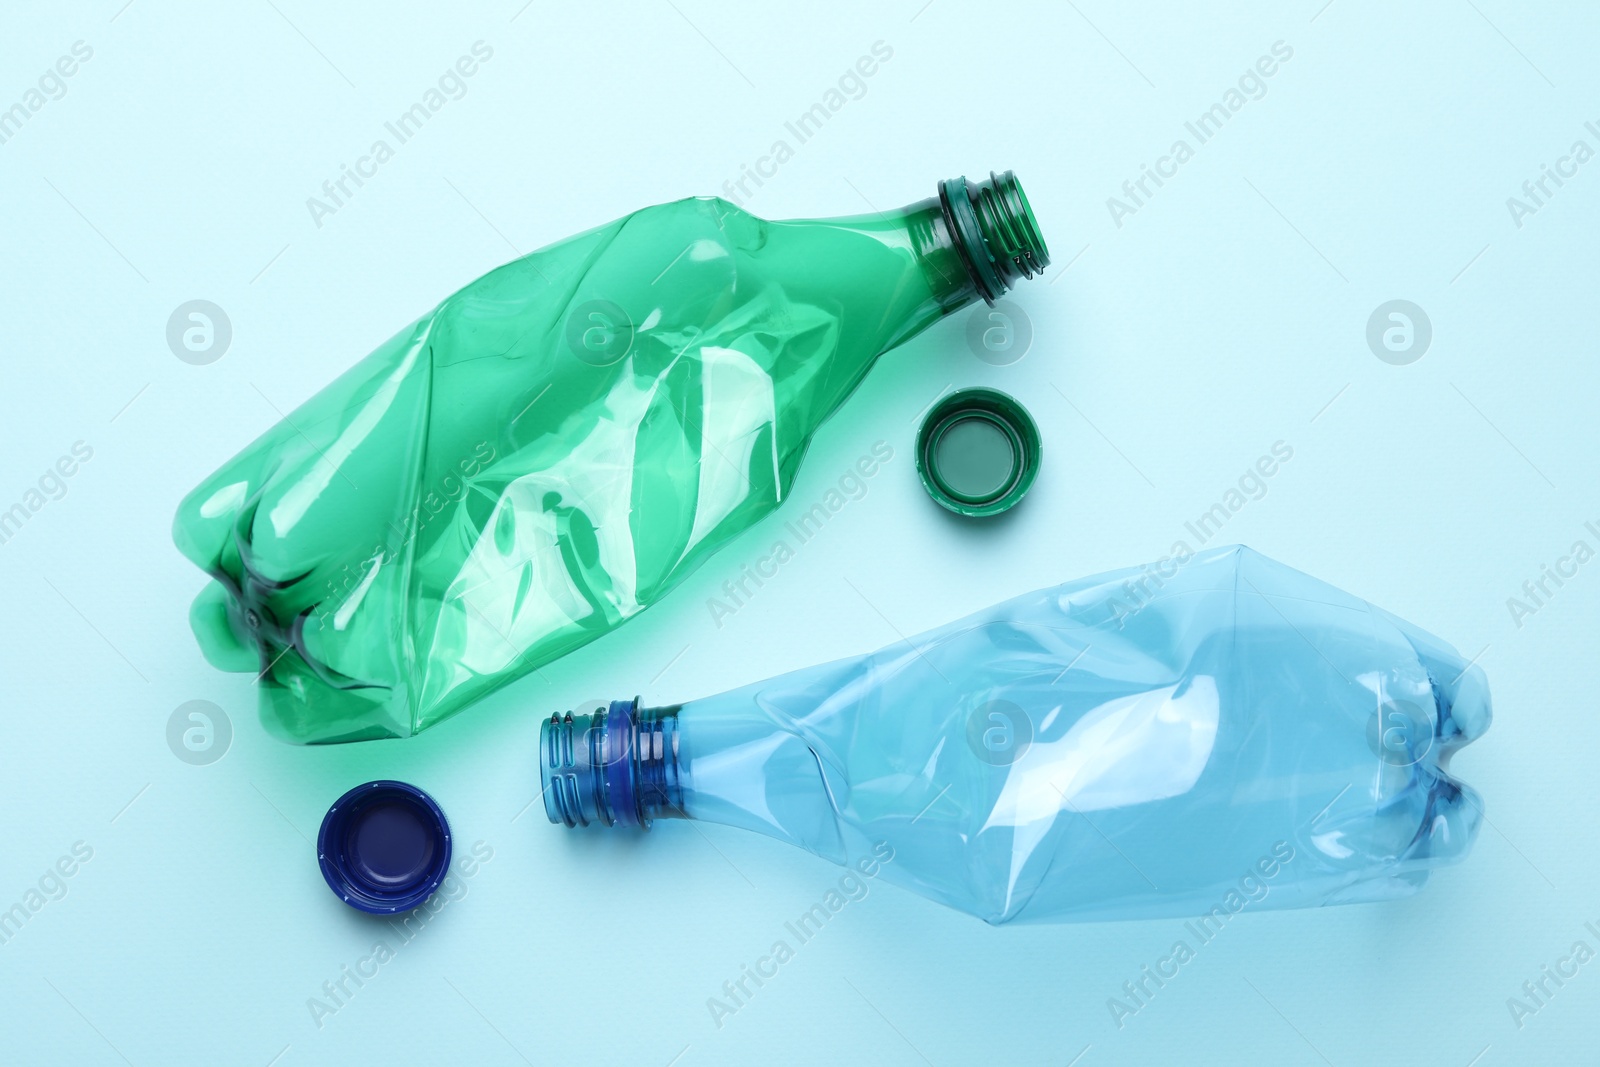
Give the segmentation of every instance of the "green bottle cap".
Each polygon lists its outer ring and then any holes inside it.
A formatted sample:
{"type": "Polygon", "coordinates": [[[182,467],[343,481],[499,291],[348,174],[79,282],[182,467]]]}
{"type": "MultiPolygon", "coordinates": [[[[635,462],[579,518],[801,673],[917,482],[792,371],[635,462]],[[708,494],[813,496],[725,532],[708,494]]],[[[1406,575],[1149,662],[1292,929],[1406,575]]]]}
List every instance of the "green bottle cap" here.
{"type": "Polygon", "coordinates": [[[1036,479],[1041,457],[1041,444],[1037,425],[1022,405],[1009,395],[988,388],[971,388],[952,393],[935,404],[923,421],[918,433],[915,456],[917,469],[930,496],[946,509],[968,517],[992,516],[1010,509],[1023,497],[1036,479]]]}

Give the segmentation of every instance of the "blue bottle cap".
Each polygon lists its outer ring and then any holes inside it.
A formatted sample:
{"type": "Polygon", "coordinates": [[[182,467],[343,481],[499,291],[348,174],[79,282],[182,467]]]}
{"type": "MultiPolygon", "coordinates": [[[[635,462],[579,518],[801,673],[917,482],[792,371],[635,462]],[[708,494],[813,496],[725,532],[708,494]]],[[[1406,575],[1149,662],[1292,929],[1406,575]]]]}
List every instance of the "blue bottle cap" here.
{"type": "Polygon", "coordinates": [[[330,888],[348,905],[372,914],[392,914],[409,910],[425,902],[447,875],[451,854],[450,830],[443,811],[429,794],[407,783],[381,779],[355,787],[335,801],[322,822],[317,843],[319,866],[330,888]]]}

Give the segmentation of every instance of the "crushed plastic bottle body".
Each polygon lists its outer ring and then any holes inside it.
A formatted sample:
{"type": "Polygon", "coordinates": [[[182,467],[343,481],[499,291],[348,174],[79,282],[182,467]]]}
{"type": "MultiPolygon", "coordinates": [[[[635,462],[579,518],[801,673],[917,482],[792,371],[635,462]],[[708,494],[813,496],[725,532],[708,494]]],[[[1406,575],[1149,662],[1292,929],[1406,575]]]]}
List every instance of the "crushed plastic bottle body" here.
{"type": "MultiPolygon", "coordinates": [[[[667,710],[636,709],[637,721],[673,720],[671,788],[654,797],[613,787],[609,800],[634,798],[643,818],[678,815],[753,829],[844,865],[870,860],[885,842],[895,855],[881,876],[992,923],[1146,918],[1382,900],[1414,893],[1434,867],[1463,857],[1481,818],[1481,800],[1446,771],[1450,755],[1488,728],[1490,708],[1485,676],[1443,643],[1355,597],[1240,547],[1044,589],[870,655],[804,670],[667,710]]],[[[572,822],[560,790],[547,803],[552,820],[572,822]]],[[[554,776],[546,746],[545,784],[554,776]]]]}
{"type": "MultiPolygon", "coordinates": [[[[213,665],[262,675],[262,719],[275,734],[297,742],[326,742],[409,736],[448,717],[494,689],[611,630],[664,595],[719,547],[784,501],[813,433],[850,394],[878,356],[962,306],[987,297],[943,194],[884,215],[817,221],[767,222],[717,198],[690,199],[649,208],[514,261],[469,284],[313,397],[198,487],[180,506],[173,533],[180,549],[215,579],[190,611],[194,629],[213,665]]],[[[1021,193],[1010,174],[959,190],[972,203],[988,205],[975,251],[1014,240],[1023,223],[1038,248],[1003,266],[1007,280],[1048,260],[1021,193]]]]}

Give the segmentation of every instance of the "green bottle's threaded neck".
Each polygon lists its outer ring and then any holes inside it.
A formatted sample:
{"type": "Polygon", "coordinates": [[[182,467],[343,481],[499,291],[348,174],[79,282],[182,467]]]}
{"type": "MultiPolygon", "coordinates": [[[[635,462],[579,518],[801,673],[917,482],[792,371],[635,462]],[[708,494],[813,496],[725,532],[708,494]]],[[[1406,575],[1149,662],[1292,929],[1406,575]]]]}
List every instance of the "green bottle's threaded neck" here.
{"type": "Polygon", "coordinates": [[[997,251],[1008,285],[1019,276],[1030,279],[1042,273],[1049,262],[1048,250],[1021,185],[1012,171],[1007,171],[975,186],[979,221],[987,242],[997,251]]]}
{"type": "Polygon", "coordinates": [[[974,184],[963,177],[940,182],[939,201],[963,261],[980,294],[991,305],[1020,279],[1036,277],[1050,263],[1048,250],[1023,189],[1011,170],[974,184]]]}

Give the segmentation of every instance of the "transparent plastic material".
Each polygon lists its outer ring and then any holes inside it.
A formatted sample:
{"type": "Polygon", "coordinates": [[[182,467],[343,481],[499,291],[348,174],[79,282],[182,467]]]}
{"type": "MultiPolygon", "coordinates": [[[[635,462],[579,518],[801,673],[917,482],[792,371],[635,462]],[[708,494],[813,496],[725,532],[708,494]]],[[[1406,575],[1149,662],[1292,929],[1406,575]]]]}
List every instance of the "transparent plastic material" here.
{"type": "Polygon", "coordinates": [[[657,710],[622,701],[599,713],[558,716],[544,725],[541,750],[547,812],[555,823],[647,825],[656,817],[686,817],[754,829],[841,864],[883,864],[880,876],[992,923],[1212,915],[1216,923],[1243,909],[1304,907],[1396,898],[1420,889],[1432,868],[1464,857],[1481,819],[1481,799],[1447,773],[1450,755],[1488,729],[1491,711],[1485,675],[1442,642],[1368,603],[1239,546],[1043,589],[870,655],[803,670],[710,698],[657,710]]]}
{"type": "Polygon", "coordinates": [[[444,719],[491,690],[611,630],[665,594],[711,553],[785,500],[812,434],[855,388],[878,355],[977,299],[992,300],[1049,260],[1021,187],[1009,172],[977,183],[942,181],[938,195],[893,212],[821,221],[766,222],[719,198],[688,199],[646,209],[524,257],[473,282],[399,333],[223,466],[182,502],[173,530],[179,549],[216,579],[195,602],[190,619],[209,661],[221,668],[260,673],[263,722],[290,741],[327,742],[410,735],[444,719]]]}

